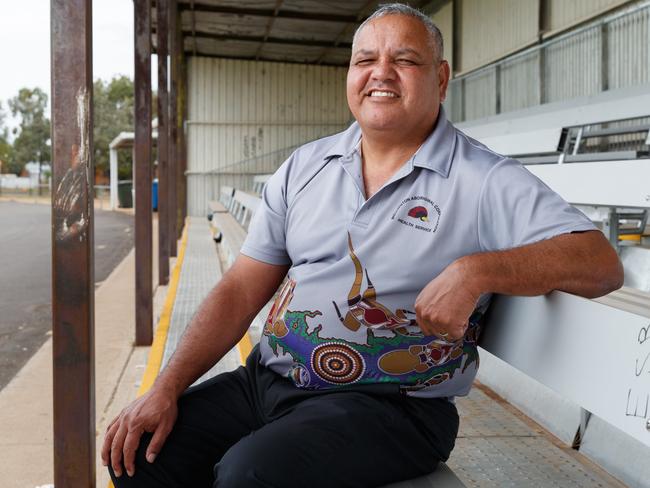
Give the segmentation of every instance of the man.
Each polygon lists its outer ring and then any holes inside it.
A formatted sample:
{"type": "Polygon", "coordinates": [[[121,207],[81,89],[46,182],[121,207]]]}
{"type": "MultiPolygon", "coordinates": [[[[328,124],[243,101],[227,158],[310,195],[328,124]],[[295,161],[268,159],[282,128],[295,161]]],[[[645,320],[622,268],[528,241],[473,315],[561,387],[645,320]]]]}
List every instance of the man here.
{"type": "Polygon", "coordinates": [[[428,18],[401,4],[381,7],[355,34],[347,84],[348,103],[357,122],[344,132],[306,145],[296,151],[270,179],[240,256],[200,307],[170,363],[147,394],[127,407],[109,426],[102,453],[116,486],[182,486],[257,487],[374,486],[426,474],[450,456],[459,421],[452,398],[467,394],[479,364],[476,346],[480,318],[493,294],[540,295],[556,289],[588,297],[599,296],[622,286],[622,269],[615,252],[594,225],[514,161],[494,153],[456,130],[446,119],[441,106],[449,79],[449,66],[443,59],[441,34],[428,18]],[[289,274],[266,323],[260,346],[254,350],[244,367],[182,392],[236,344],[260,309],[289,274]]]}

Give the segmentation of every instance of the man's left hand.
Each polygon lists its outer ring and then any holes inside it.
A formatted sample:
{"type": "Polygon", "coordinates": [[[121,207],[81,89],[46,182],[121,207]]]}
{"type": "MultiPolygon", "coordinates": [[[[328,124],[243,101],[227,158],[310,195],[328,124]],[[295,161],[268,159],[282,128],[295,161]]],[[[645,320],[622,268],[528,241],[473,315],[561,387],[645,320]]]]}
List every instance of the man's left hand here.
{"type": "Polygon", "coordinates": [[[424,334],[437,336],[450,341],[455,341],[463,338],[468,326],[468,321],[476,306],[480,295],[477,291],[472,289],[468,274],[460,261],[455,261],[434,279],[425,286],[416,299],[415,304],[416,320],[424,334]]]}

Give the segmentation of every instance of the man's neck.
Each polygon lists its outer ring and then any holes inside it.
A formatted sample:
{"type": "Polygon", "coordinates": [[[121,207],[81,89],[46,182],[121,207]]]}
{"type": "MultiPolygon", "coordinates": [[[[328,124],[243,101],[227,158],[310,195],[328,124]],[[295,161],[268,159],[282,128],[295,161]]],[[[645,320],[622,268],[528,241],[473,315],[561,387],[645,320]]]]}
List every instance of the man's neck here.
{"type": "Polygon", "coordinates": [[[372,140],[363,134],[361,142],[361,150],[364,164],[364,168],[375,172],[392,173],[402,166],[417,150],[421,144],[416,143],[408,144],[401,143],[397,144],[388,143],[383,140],[372,140]]]}
{"type": "Polygon", "coordinates": [[[370,198],[378,190],[410,159],[417,150],[423,141],[414,140],[410,141],[402,140],[398,142],[387,141],[385,138],[374,139],[363,133],[361,141],[362,171],[364,183],[366,199],[370,198]]]}
{"type": "Polygon", "coordinates": [[[362,130],[361,148],[364,162],[364,168],[373,171],[383,173],[393,173],[398,169],[409,159],[410,159],[427,138],[431,132],[432,128],[428,128],[418,133],[410,132],[407,134],[398,134],[393,131],[384,131],[362,130]]]}

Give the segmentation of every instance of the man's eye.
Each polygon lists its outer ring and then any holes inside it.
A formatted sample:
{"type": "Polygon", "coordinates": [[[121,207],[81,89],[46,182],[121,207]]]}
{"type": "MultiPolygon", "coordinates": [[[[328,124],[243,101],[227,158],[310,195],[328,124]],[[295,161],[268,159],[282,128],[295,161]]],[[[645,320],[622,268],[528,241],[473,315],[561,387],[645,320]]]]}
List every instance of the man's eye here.
{"type": "Polygon", "coordinates": [[[413,66],[417,64],[415,61],[407,58],[399,58],[395,60],[396,64],[403,66],[413,66]]]}
{"type": "Polygon", "coordinates": [[[358,66],[365,66],[370,65],[373,61],[374,60],[367,58],[363,58],[365,59],[360,59],[355,62],[355,65],[358,66]]]}

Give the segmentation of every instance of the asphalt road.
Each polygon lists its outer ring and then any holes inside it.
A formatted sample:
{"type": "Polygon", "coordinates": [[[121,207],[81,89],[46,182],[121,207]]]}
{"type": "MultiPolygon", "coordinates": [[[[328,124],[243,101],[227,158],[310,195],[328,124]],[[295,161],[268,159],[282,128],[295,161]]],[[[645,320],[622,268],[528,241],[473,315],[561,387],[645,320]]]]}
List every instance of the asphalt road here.
{"type": "MultiPolygon", "coordinates": [[[[51,240],[50,209],[49,205],[11,202],[0,202],[0,389],[2,389],[47,339],[51,333],[51,240]]],[[[95,210],[95,280],[97,284],[106,279],[115,266],[120,263],[134,245],[133,217],[123,213],[95,210]]]]}

